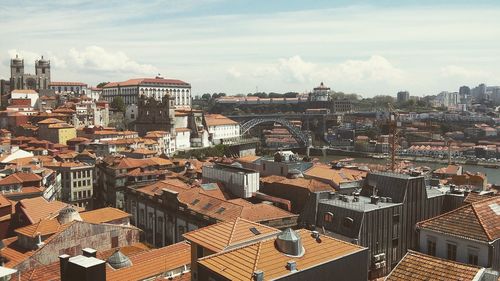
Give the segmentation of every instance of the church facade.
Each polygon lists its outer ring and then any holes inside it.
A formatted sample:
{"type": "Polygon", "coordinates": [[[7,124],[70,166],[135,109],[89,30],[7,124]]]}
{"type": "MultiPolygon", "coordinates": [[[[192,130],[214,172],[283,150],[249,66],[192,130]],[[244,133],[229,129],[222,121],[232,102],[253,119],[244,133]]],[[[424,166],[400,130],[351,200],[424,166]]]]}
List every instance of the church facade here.
{"type": "Polygon", "coordinates": [[[11,71],[10,84],[10,90],[44,90],[49,89],[49,85],[51,80],[51,76],[50,61],[43,58],[43,56],[38,60],[35,61],[35,74],[25,73],[24,63],[24,59],[19,58],[16,54],[16,58],[11,59],[10,66],[11,71]]]}

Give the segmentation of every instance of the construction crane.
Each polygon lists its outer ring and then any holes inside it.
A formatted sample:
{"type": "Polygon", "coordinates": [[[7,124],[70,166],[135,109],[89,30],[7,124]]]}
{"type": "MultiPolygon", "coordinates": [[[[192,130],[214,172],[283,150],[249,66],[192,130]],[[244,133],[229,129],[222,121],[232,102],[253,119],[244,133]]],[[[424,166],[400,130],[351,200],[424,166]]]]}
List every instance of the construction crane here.
{"type": "Polygon", "coordinates": [[[399,114],[392,104],[388,103],[389,120],[388,121],[389,133],[390,137],[392,136],[391,141],[390,139],[391,145],[391,162],[390,169],[391,171],[395,171],[396,165],[396,140],[398,136],[399,132],[398,127],[400,126],[399,119],[399,114]]]}

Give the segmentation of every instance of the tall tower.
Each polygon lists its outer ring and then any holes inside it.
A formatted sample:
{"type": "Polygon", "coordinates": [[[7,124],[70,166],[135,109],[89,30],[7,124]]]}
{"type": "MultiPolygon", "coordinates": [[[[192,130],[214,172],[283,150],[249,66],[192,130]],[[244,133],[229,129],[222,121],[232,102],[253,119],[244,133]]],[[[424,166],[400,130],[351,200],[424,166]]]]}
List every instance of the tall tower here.
{"type": "Polygon", "coordinates": [[[40,60],[35,61],[35,74],[37,78],[37,89],[47,89],[49,88],[50,78],[50,62],[49,60],[45,60],[42,55],[40,60]]]}
{"type": "Polygon", "coordinates": [[[23,79],[24,73],[24,60],[19,58],[17,54],[15,59],[11,59],[10,63],[11,71],[10,86],[11,90],[22,89],[24,88],[24,83],[23,79]]]}

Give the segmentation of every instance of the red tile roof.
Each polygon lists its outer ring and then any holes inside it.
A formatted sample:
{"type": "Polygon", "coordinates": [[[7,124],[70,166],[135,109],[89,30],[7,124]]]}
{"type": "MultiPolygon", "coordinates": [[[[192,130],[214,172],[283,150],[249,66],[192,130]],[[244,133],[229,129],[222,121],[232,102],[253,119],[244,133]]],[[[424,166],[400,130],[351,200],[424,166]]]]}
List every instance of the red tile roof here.
{"type": "Polygon", "coordinates": [[[416,224],[418,228],[430,230],[459,237],[489,242],[500,238],[500,196],[491,198],[475,202],[444,214],[416,224]]]}
{"type": "Polygon", "coordinates": [[[34,182],[41,182],[42,178],[36,174],[32,173],[18,172],[15,173],[10,175],[0,180],[0,185],[5,185],[20,184],[34,182]]]}
{"type": "Polygon", "coordinates": [[[136,86],[148,84],[157,84],[171,86],[189,86],[191,85],[183,81],[174,79],[154,78],[137,78],[135,79],[130,79],[125,81],[119,82],[111,82],[105,85],[103,88],[110,88],[120,86],[136,86]]]}
{"type": "Polygon", "coordinates": [[[405,281],[409,280],[416,281],[437,281],[466,280],[476,280],[475,277],[482,268],[475,266],[442,259],[417,252],[409,251],[404,257],[386,278],[385,281],[405,281]]]}

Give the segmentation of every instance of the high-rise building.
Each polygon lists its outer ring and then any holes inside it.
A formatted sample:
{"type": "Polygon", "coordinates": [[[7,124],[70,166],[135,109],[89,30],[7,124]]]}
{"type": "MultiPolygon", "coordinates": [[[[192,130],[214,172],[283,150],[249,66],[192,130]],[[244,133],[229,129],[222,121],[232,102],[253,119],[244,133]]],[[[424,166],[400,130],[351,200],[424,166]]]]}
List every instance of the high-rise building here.
{"type": "Polygon", "coordinates": [[[408,101],[409,101],[410,97],[410,93],[407,91],[399,91],[397,94],[397,102],[400,103],[404,103],[408,101]]]}
{"type": "Polygon", "coordinates": [[[461,86],[459,89],[459,95],[460,103],[462,104],[466,104],[469,99],[471,95],[471,91],[470,87],[466,86],[461,86]]]}

